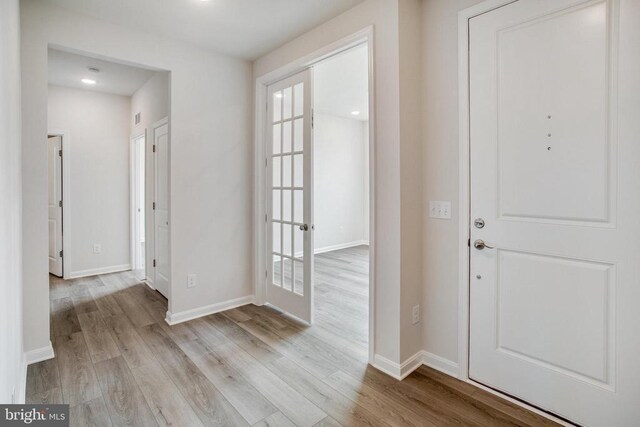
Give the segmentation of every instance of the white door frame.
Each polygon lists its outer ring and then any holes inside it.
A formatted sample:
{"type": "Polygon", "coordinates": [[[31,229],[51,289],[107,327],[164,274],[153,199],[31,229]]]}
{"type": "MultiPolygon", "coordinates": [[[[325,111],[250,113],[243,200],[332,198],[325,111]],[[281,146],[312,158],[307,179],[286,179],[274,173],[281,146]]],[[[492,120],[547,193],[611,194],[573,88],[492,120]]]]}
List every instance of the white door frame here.
{"type": "Polygon", "coordinates": [[[353,34],[317,50],[256,79],[256,89],[254,157],[254,241],[254,288],[255,304],[262,305],[266,302],[266,236],[267,230],[265,220],[266,181],[265,170],[265,159],[267,155],[265,147],[266,137],[265,137],[267,105],[267,89],[269,85],[301,71],[323,60],[356,46],[367,43],[369,54],[369,83],[369,149],[370,213],[369,276],[369,363],[374,363],[375,345],[375,300],[375,267],[375,210],[376,206],[375,193],[375,97],[374,60],[374,26],[369,26],[353,34]]]}
{"type": "Polygon", "coordinates": [[[470,139],[469,54],[469,19],[520,0],[487,0],[464,10],[458,13],[458,72],[459,132],[459,240],[458,244],[459,252],[458,319],[458,378],[462,380],[549,419],[566,426],[572,425],[563,420],[515,398],[488,387],[469,378],[470,296],[470,211],[471,207],[470,180],[470,139]]]}
{"type": "MultiPolygon", "coordinates": [[[[138,264],[136,244],[138,244],[137,239],[139,232],[136,220],[136,214],[135,210],[136,202],[136,178],[137,166],[135,162],[136,158],[135,149],[136,149],[135,144],[138,139],[144,138],[145,148],[145,168],[146,166],[146,143],[147,141],[146,128],[143,131],[130,137],[130,222],[130,261],[132,270],[135,270],[138,264]]],[[[145,200],[146,198],[146,178],[142,184],[145,191],[145,200]]],[[[147,211],[145,205],[145,225],[147,220],[147,211]]],[[[146,264],[145,262],[145,280],[146,278],[146,264]]]]}
{"type": "Polygon", "coordinates": [[[62,256],[63,272],[63,279],[70,279],[71,264],[67,244],[67,240],[64,236],[69,234],[70,226],[69,209],[71,205],[70,168],[70,158],[71,139],[70,132],[62,129],[49,129],[47,135],[50,136],[60,136],[62,139],[62,226],[63,230],[62,243],[63,258],[62,256]]]}

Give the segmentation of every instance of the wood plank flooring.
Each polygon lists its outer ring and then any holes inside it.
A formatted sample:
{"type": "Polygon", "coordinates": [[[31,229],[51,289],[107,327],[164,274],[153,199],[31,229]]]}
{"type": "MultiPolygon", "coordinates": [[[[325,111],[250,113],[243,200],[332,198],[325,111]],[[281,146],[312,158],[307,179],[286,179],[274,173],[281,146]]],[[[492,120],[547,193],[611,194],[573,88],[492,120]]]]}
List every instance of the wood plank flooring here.
{"type": "Polygon", "coordinates": [[[57,358],[28,366],[27,401],[35,403],[70,403],[71,425],[126,426],[166,425],[179,426],[391,426],[433,426],[450,425],[497,426],[526,426],[553,425],[550,421],[484,391],[423,366],[400,383],[367,365],[368,313],[368,248],[363,246],[316,255],[315,313],[316,323],[310,328],[271,307],[247,306],[172,326],[163,322],[168,303],[163,297],[140,282],[129,272],[65,281],[52,276],[50,281],[51,315],[51,334],[57,358]]]}

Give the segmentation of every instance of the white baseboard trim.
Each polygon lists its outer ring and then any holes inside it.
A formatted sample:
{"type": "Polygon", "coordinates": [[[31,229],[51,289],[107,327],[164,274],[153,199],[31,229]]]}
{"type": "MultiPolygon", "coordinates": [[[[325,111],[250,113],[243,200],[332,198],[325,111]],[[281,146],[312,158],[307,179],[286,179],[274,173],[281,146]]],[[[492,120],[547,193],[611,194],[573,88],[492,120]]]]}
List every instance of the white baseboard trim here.
{"type": "Polygon", "coordinates": [[[360,240],[358,241],[328,246],[320,248],[316,248],[314,251],[314,254],[318,254],[323,253],[334,251],[342,249],[345,249],[357,246],[365,245],[369,245],[369,241],[365,240],[360,240]]]}
{"type": "Polygon", "coordinates": [[[458,377],[458,364],[428,352],[421,350],[406,360],[401,364],[399,364],[379,355],[375,355],[373,366],[377,369],[398,380],[402,380],[422,365],[425,365],[456,378],[458,377]]]}
{"type": "Polygon", "coordinates": [[[201,317],[227,310],[241,306],[253,303],[254,299],[253,295],[247,296],[226,301],[197,308],[176,313],[167,312],[165,321],[170,325],[174,325],[201,317]]]}
{"type": "Polygon", "coordinates": [[[147,278],[145,278],[143,282],[147,285],[150,289],[155,290],[155,287],[153,285],[153,281],[151,279],[147,278]]]}
{"type": "Polygon", "coordinates": [[[82,270],[69,273],[68,279],[72,279],[93,276],[101,274],[105,274],[126,271],[131,270],[131,264],[124,264],[120,265],[98,268],[94,269],[82,270]]]}
{"type": "Polygon", "coordinates": [[[442,372],[455,378],[459,378],[459,365],[454,362],[423,350],[422,353],[422,364],[442,372]]]}
{"type": "Polygon", "coordinates": [[[54,350],[51,342],[49,342],[48,346],[28,351],[25,352],[25,360],[27,365],[28,365],[46,360],[51,359],[55,357],[54,350]]]}

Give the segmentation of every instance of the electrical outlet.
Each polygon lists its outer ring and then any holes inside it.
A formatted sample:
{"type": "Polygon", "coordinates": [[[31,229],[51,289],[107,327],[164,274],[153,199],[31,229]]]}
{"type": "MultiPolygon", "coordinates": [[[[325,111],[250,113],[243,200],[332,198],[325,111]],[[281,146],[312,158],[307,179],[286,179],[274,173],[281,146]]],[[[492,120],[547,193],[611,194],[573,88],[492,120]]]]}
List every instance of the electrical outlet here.
{"type": "Polygon", "coordinates": [[[94,244],[93,247],[93,253],[96,254],[100,254],[101,252],[101,244],[94,244]]]}
{"type": "Polygon", "coordinates": [[[429,217],[433,218],[446,219],[451,219],[451,202],[447,201],[429,201],[429,217]]]}
{"type": "Polygon", "coordinates": [[[197,278],[196,274],[188,274],[187,281],[187,287],[190,288],[195,287],[197,283],[197,278]]]}
{"type": "Polygon", "coordinates": [[[413,307],[412,312],[412,322],[413,324],[417,324],[420,320],[420,307],[421,306],[417,305],[413,307]]]}

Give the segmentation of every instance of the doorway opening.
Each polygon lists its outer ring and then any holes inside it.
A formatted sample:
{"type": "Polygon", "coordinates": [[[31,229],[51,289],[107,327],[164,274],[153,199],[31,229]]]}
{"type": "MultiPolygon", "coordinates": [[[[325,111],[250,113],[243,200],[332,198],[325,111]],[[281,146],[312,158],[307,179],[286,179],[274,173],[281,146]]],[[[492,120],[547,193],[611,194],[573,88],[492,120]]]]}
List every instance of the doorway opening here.
{"type": "Polygon", "coordinates": [[[317,325],[330,331],[340,339],[341,346],[346,346],[366,360],[368,344],[369,288],[369,110],[368,77],[368,45],[362,45],[337,54],[313,66],[314,114],[313,138],[314,238],[314,318],[317,325]]]}
{"type": "Polygon", "coordinates": [[[256,290],[258,303],[265,302],[309,324],[312,331],[328,338],[340,348],[365,363],[372,360],[373,317],[370,309],[373,305],[373,237],[373,190],[370,128],[371,42],[369,32],[365,31],[314,55],[316,59],[297,65],[290,65],[258,80],[266,96],[266,115],[258,111],[258,120],[264,122],[265,132],[257,149],[266,167],[256,178],[265,186],[261,196],[262,222],[257,228],[264,231],[264,246],[258,246],[265,273],[256,290]]]}
{"type": "MultiPolygon", "coordinates": [[[[145,283],[169,299],[168,227],[169,125],[169,98],[170,72],[127,64],[57,47],[49,47],[48,53],[49,249],[50,273],[70,282],[66,284],[55,277],[51,279],[52,287],[73,288],[75,284],[101,280],[98,276],[116,273],[133,284],[145,283]],[[156,238],[156,204],[162,207],[162,234],[156,238]],[[162,265],[161,288],[154,287],[157,276],[156,265],[162,265]],[[163,154],[161,159],[156,159],[156,151],[163,154]]],[[[52,292],[52,297],[69,297],[63,292],[52,292]]]]}

